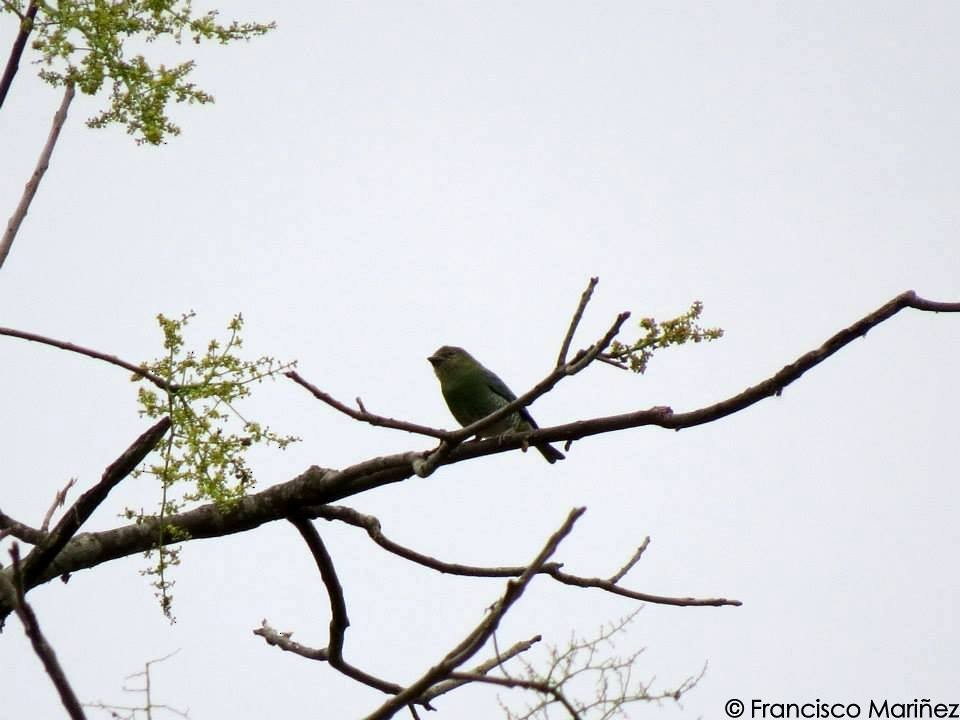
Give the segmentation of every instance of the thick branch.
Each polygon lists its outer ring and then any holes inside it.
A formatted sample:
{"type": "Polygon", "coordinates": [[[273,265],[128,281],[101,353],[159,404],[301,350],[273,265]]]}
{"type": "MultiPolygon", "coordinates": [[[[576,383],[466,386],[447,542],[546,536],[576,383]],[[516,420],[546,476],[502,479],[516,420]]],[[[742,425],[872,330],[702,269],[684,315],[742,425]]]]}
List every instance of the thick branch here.
{"type": "MultiPolygon", "coordinates": [[[[33,198],[48,167],[53,150],[67,116],[67,111],[75,93],[73,83],[68,83],[60,106],[54,117],[53,123],[46,143],[42,151],[33,174],[31,178],[26,185],[21,200],[9,221],[5,232],[0,242],[0,267],[1,269],[8,255],[17,232],[28,211],[33,198]]],[[[0,87],[0,93],[4,89],[0,87]]]]}
{"type": "Polygon", "coordinates": [[[33,586],[77,531],[119,482],[132,472],[157,444],[170,427],[170,418],[164,417],[145,432],[116,460],[105,470],[99,483],[82,495],[78,499],[40,545],[34,548],[24,560],[22,571],[24,586],[28,588],[33,586]]]}
{"type": "Polygon", "coordinates": [[[36,545],[43,541],[47,534],[43,531],[32,527],[20,522],[0,511],[0,540],[8,536],[12,536],[32,545],[36,545]]]}

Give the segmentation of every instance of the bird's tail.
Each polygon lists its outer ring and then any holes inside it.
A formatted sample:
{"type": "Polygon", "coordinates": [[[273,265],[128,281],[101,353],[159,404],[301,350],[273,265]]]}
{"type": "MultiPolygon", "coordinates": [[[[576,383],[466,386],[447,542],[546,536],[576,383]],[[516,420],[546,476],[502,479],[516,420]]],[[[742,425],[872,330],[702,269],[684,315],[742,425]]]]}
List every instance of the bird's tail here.
{"type": "Polygon", "coordinates": [[[551,465],[558,460],[561,460],[565,458],[564,454],[563,454],[551,445],[546,443],[544,443],[535,445],[536,448],[551,465]]]}

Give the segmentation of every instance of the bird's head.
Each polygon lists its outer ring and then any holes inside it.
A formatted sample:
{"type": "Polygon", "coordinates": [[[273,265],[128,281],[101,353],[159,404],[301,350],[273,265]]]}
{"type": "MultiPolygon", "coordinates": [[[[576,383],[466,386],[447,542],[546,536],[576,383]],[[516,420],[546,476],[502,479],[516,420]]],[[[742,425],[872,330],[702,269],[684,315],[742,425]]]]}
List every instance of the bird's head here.
{"type": "Polygon", "coordinates": [[[470,368],[477,364],[475,359],[462,348],[454,346],[442,346],[427,358],[441,382],[455,375],[462,370],[470,368]]]}

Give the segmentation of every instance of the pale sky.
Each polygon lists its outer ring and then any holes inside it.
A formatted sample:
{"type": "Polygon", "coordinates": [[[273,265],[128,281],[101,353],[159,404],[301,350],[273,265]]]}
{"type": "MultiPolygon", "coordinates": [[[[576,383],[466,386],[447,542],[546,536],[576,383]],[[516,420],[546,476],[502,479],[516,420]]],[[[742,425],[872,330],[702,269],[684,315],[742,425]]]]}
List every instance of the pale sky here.
{"type": "MultiPolygon", "coordinates": [[[[268,37],[226,48],[185,46],[160,61],[198,58],[197,82],[217,97],[215,106],[172,110],[184,133],[162,148],[137,147],[120,129],[93,131],[82,125],[102,101],[78,96],[46,177],[0,277],[0,323],[101,349],[137,363],[162,353],[154,315],[194,311],[197,348],[243,312],[249,353],[297,360],[304,377],[348,403],[361,395],[369,410],[429,425],[454,427],[426,357],[441,344],[462,344],[521,393],[549,372],[577,300],[591,274],[601,279],[576,344],[591,343],[622,309],[666,319],[702,299],[705,323],[726,329],[721,342],[659,354],[644,377],[598,366],[562,384],[531,409],[542,426],[659,405],[687,411],[721,400],[765,378],[905,289],[936,300],[960,301],[960,45],[960,6],[952,2],[491,2],[269,4],[240,2],[223,7],[223,19],[278,21],[268,37]]],[[[622,584],[654,594],[740,599],[742,608],[645,607],[617,648],[623,655],[646,646],[634,672],[666,690],[709,665],[698,687],[676,705],[635,706],[633,717],[720,718],[727,698],[773,702],[959,701],[957,421],[960,317],[904,311],[773,398],[718,423],[676,433],[650,427],[583,440],[556,466],[519,451],[460,464],[350,499],[346,504],[379,517],[389,538],[449,561],[492,566],[529,561],[574,505],[589,509],[556,556],[571,573],[608,576],[650,535],[650,549],[622,584]]],[[[359,717],[384,698],[319,664],[271,648],[250,633],[264,618],[309,646],[326,644],[329,604],[310,554],[293,527],[278,523],[246,535],[187,544],[175,575],[175,626],[164,619],[135,557],[40,587],[28,596],[81,699],[129,702],[120,685],[146,661],[180,649],[153,677],[156,700],[190,710],[191,718],[359,717]]],[[[77,356],[3,337],[4,461],[0,509],[37,525],[55,493],[72,475],[85,491],[144,428],[126,372],[77,356]]],[[[357,529],[319,522],[344,586],[351,620],[344,650],[349,661],[399,683],[415,679],[480,620],[504,582],[441,576],[386,555],[357,529]]],[[[248,413],[303,443],[253,458],[260,489],[292,478],[312,464],[339,468],[378,455],[432,446],[427,439],[355,424],[286,380],[259,386],[248,413]]],[[[632,612],[637,603],[540,579],[511,611],[498,634],[501,647],[541,632],[554,645],[632,612]]],[[[60,99],[25,61],[0,116],[0,202],[9,217],[31,172],[60,99]]],[[[0,637],[1,719],[64,717],[58,698],[13,617],[0,637]]],[[[145,479],[124,481],[86,529],[112,528],[125,505],[154,505],[159,492],[145,479]]],[[[436,704],[445,718],[500,717],[494,689],[454,692],[436,704]]],[[[8,48],[16,29],[4,16],[0,47],[8,48]]]]}

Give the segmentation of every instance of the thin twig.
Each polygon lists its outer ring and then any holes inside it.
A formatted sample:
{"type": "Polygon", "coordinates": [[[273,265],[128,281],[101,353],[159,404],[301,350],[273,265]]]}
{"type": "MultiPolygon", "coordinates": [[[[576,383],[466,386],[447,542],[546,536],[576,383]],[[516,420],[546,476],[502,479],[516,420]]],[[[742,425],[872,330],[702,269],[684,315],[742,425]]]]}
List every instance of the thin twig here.
{"type": "Polygon", "coordinates": [[[55,115],[51,129],[32,176],[26,185],[21,200],[9,221],[5,232],[0,242],[0,267],[1,269],[8,255],[17,232],[28,211],[33,198],[37,192],[40,182],[48,167],[53,150],[67,116],[67,111],[75,93],[73,82],[68,82],[61,105],[55,115]]]}
{"type": "Polygon", "coordinates": [[[573,316],[562,344],[555,367],[562,367],[566,362],[568,351],[577,328],[581,320],[586,307],[590,300],[594,290],[599,281],[599,277],[591,277],[588,286],[582,294],[577,308],[573,316]]]}
{"type": "Polygon", "coordinates": [[[117,357],[75,344],[32,333],[4,327],[0,327],[0,336],[9,336],[47,345],[103,361],[125,369],[147,380],[156,386],[167,391],[176,392],[180,387],[170,383],[142,367],[129,362],[117,357]]]}
{"type": "Polygon", "coordinates": [[[563,706],[573,720],[580,720],[581,716],[562,692],[559,687],[544,681],[525,680],[518,678],[511,678],[464,672],[453,672],[450,677],[456,680],[460,680],[465,683],[472,683],[477,682],[497,685],[502,687],[527,689],[552,697],[563,706]]]}
{"type": "Polygon", "coordinates": [[[31,0],[25,14],[21,16],[17,13],[21,20],[18,34],[15,40],[2,77],[0,81],[0,107],[1,109],[19,67],[19,63],[26,45],[28,38],[34,27],[34,21],[38,8],[37,0],[31,0]]]}
{"type": "Polygon", "coordinates": [[[359,397],[355,400],[361,410],[356,410],[341,402],[304,379],[297,371],[288,371],[283,374],[306,389],[318,399],[353,419],[376,426],[385,427],[428,436],[439,439],[443,439],[450,435],[448,431],[429,427],[374,414],[367,412],[359,397]]]}
{"type": "MultiPolygon", "coordinates": [[[[16,600],[15,611],[22,623],[26,634],[60,696],[63,705],[73,720],[85,720],[85,714],[53,650],[42,633],[36,615],[25,599],[23,577],[18,545],[14,544],[10,551],[13,565],[13,583],[16,600]]],[[[0,576],[0,583],[10,583],[5,577],[0,576]]]]}
{"type": "MultiPolygon", "coordinates": [[[[501,668],[504,663],[528,650],[535,644],[542,640],[542,636],[536,635],[528,640],[518,642],[506,650],[472,668],[469,672],[478,675],[485,675],[495,668],[501,668]]],[[[456,679],[452,675],[450,679],[436,684],[423,694],[423,699],[430,701],[441,695],[449,692],[468,683],[468,680],[456,679]]]]}
{"type": "Polygon", "coordinates": [[[638,562],[650,543],[650,537],[646,536],[634,553],[624,566],[607,580],[612,584],[617,584],[630,570],[638,562]]]}
{"type": "Polygon", "coordinates": [[[44,517],[40,529],[41,532],[46,533],[53,515],[57,508],[64,506],[67,494],[72,487],[76,484],[77,478],[71,478],[63,488],[58,491],[53,502],[44,517]]]}

